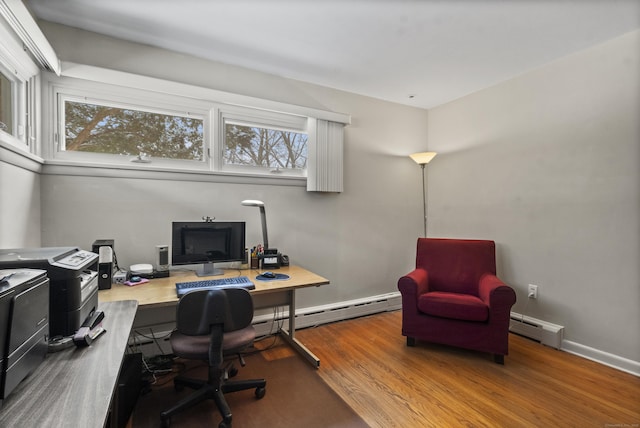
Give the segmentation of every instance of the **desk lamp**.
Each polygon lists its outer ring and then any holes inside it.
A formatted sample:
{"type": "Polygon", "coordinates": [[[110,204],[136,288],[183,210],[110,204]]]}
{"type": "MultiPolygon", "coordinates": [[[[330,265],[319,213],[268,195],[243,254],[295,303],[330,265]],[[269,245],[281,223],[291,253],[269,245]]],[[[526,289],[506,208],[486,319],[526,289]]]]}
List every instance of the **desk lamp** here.
{"type": "Polygon", "coordinates": [[[265,250],[269,248],[267,232],[266,216],[264,202],[257,200],[244,200],[240,203],[244,206],[252,206],[260,208],[261,218],[262,225],[263,243],[265,250]]]}
{"type": "Polygon", "coordinates": [[[422,170],[423,206],[424,235],[425,239],[427,236],[427,217],[426,200],[425,177],[425,165],[431,161],[435,157],[437,153],[435,152],[423,152],[419,153],[415,153],[410,155],[413,160],[420,165],[422,170]]]}

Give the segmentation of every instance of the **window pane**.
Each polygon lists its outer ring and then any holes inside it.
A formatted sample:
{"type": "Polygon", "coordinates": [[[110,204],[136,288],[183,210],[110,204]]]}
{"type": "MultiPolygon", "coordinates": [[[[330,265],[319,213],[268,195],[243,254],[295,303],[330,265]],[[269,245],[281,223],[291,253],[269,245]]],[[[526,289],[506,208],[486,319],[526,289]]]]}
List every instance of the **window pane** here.
{"type": "Polygon", "coordinates": [[[0,130],[13,135],[13,111],[12,106],[13,102],[12,83],[4,74],[0,73],[0,130]]]}
{"type": "Polygon", "coordinates": [[[143,111],[69,101],[65,101],[65,151],[73,151],[127,155],[136,155],[143,153],[152,157],[203,161],[203,120],[143,111]]]}
{"type": "Polygon", "coordinates": [[[308,136],[303,133],[225,123],[224,161],[225,165],[244,165],[277,169],[306,169],[307,157],[307,144],[308,136]]]}

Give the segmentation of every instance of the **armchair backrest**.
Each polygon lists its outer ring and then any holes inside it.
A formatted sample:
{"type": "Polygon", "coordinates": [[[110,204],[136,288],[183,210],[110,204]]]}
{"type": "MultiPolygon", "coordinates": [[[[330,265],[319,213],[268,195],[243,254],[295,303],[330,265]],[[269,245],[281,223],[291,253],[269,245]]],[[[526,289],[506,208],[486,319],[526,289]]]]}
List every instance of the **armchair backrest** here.
{"type": "Polygon", "coordinates": [[[211,325],[222,324],[224,332],[239,330],[248,326],[252,321],[254,312],[252,298],[247,290],[240,288],[233,289],[199,290],[190,292],[181,297],[177,305],[176,322],[176,329],[186,335],[194,336],[207,335],[211,332],[211,325]]]}
{"type": "Polygon", "coordinates": [[[423,268],[427,270],[429,281],[429,291],[444,291],[477,295],[479,279],[484,273],[496,274],[495,248],[495,242],[488,240],[475,240],[428,238],[417,238],[416,268],[423,268]]]}

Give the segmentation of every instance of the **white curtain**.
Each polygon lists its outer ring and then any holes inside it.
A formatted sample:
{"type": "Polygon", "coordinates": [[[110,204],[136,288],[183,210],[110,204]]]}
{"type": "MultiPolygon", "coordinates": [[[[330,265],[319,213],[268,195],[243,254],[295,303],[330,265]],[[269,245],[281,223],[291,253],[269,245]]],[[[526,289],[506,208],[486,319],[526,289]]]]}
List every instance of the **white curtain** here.
{"type": "Polygon", "coordinates": [[[343,192],[343,159],[344,137],[344,124],[320,119],[310,119],[307,166],[307,191],[326,192],[343,192]]]}

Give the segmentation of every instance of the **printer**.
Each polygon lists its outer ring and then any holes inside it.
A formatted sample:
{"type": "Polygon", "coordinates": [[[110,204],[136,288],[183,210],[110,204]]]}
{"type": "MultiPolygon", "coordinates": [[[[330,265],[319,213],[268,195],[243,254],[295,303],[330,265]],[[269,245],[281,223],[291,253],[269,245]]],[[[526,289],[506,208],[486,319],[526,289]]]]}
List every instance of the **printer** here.
{"type": "Polygon", "coordinates": [[[0,407],[4,400],[26,376],[33,372],[44,359],[48,349],[49,311],[49,283],[46,270],[24,269],[15,269],[8,270],[0,269],[0,407]]]}
{"type": "Polygon", "coordinates": [[[44,247],[42,248],[0,249],[0,269],[28,268],[46,270],[50,282],[49,289],[49,332],[50,338],[74,335],[88,316],[98,308],[98,273],[89,269],[98,259],[98,254],[75,247],[44,247]]]}

